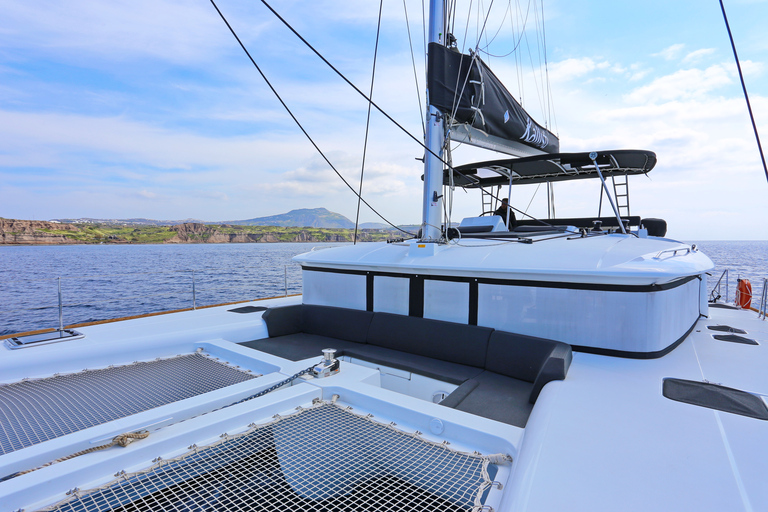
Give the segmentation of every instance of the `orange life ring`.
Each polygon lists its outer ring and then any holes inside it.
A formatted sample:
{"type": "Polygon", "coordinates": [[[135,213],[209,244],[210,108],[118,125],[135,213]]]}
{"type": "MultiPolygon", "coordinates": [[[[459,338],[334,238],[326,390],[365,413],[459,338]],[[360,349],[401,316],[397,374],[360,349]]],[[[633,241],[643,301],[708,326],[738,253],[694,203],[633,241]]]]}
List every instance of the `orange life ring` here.
{"type": "Polygon", "coordinates": [[[737,286],[735,302],[738,307],[745,309],[749,309],[751,305],[752,293],[752,289],[750,281],[747,279],[737,279],[737,286]]]}

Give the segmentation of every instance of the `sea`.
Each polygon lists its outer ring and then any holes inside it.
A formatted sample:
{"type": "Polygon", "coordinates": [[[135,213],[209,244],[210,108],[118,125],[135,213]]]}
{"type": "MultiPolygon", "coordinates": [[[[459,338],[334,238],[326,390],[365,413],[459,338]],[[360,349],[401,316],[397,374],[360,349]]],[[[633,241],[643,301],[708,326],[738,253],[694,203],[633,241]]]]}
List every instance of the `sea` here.
{"type": "MultiPolygon", "coordinates": [[[[301,293],[301,268],[290,259],[295,255],[347,244],[319,243],[271,243],[267,244],[211,244],[0,246],[0,335],[58,327],[60,310],[64,326],[171,310],[235,302],[301,293]]],[[[729,300],[733,300],[737,278],[749,278],[757,297],[762,291],[763,279],[768,277],[768,241],[709,241],[696,244],[717,264],[708,282],[711,290],[725,269],[729,269],[729,300]]],[[[720,295],[725,296],[725,280],[720,287],[720,295]]]]}

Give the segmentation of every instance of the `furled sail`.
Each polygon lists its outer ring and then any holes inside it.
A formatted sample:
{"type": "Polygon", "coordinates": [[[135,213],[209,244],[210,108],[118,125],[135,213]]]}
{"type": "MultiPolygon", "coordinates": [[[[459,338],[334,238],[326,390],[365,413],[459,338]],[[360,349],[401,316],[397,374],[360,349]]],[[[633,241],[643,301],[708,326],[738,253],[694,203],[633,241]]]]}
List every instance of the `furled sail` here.
{"type": "Polygon", "coordinates": [[[436,43],[429,43],[428,80],[429,103],[448,116],[453,140],[458,139],[470,144],[520,156],[559,152],[559,141],[557,137],[532,119],[478,55],[466,55],[436,43]]]}

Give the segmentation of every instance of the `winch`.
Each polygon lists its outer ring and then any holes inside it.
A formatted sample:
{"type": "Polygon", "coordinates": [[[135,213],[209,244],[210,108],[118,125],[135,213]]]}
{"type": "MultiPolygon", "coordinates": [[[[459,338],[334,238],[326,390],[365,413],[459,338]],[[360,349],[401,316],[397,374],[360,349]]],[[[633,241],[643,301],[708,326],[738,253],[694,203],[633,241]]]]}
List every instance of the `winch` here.
{"type": "Polygon", "coordinates": [[[335,358],[336,349],[330,348],[322,350],[324,358],[321,362],[314,367],[313,373],[316,378],[321,378],[328,377],[339,372],[340,368],[340,361],[335,358]]]}

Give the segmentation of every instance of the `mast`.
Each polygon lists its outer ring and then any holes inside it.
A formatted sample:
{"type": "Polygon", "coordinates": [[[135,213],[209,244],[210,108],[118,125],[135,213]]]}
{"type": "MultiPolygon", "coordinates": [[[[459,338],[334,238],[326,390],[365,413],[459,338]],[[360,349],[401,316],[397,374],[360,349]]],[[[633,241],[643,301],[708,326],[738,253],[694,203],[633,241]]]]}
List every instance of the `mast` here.
{"type": "MultiPolygon", "coordinates": [[[[442,113],[430,103],[429,91],[427,88],[427,108],[426,145],[429,150],[425,153],[424,168],[422,235],[421,241],[432,242],[438,242],[442,235],[441,231],[443,202],[442,194],[443,174],[443,150],[445,139],[444,121],[442,113]]],[[[444,0],[430,0],[428,42],[444,45],[445,37],[445,7],[444,0]]]]}

